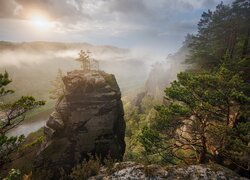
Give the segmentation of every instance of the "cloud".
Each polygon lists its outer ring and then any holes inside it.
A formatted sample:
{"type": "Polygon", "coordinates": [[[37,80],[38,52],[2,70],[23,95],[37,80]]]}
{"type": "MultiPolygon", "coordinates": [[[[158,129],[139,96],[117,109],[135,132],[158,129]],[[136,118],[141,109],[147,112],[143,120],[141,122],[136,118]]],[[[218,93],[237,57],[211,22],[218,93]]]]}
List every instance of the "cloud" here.
{"type": "Polygon", "coordinates": [[[52,20],[64,22],[72,22],[73,19],[76,22],[85,18],[89,18],[87,14],[82,11],[82,5],[83,1],[79,0],[64,0],[66,1],[58,0],[36,0],[32,1],[24,0],[1,0],[0,3],[0,18],[5,18],[26,19],[29,15],[29,14],[35,11],[41,12],[47,15],[52,20]]]}
{"type": "Polygon", "coordinates": [[[216,4],[215,0],[204,0],[202,4],[204,6],[209,8],[215,6],[216,4]]]}
{"type": "Polygon", "coordinates": [[[14,17],[18,12],[19,9],[20,11],[20,6],[14,1],[16,0],[1,0],[0,3],[0,18],[7,18],[14,17]]]}
{"type": "MultiPolygon", "coordinates": [[[[71,41],[88,41],[99,44],[108,43],[116,43],[111,45],[124,44],[137,46],[138,44],[155,46],[158,42],[159,47],[168,43],[168,47],[179,47],[186,33],[194,33],[196,29],[196,25],[201,14],[201,12],[214,7],[220,1],[212,0],[126,0],[0,0],[0,22],[3,26],[3,19],[9,18],[17,20],[21,20],[26,19],[28,15],[34,11],[40,11],[47,15],[55,26],[47,37],[43,36],[42,40],[53,40],[57,39],[71,41]]],[[[7,36],[9,27],[5,26],[0,29],[0,37],[7,36]]],[[[29,35],[22,37],[24,41],[31,38],[32,31],[29,35]]],[[[21,29],[18,31],[27,32],[28,28],[21,29]]],[[[233,0],[224,0],[225,4],[233,0]]],[[[33,40],[41,40],[40,36],[33,40]]],[[[9,20],[8,24],[15,22],[9,20]]]]}
{"type": "Polygon", "coordinates": [[[179,0],[168,2],[161,0],[156,1],[140,0],[75,0],[37,0],[33,1],[21,0],[1,0],[0,3],[1,17],[8,18],[13,18],[15,14],[15,18],[24,18],[30,12],[36,10],[49,14],[51,18],[62,22],[65,21],[73,23],[78,21],[87,17],[93,20],[96,18],[106,20],[111,20],[109,19],[118,20],[129,19],[133,21],[135,19],[146,19],[151,20],[155,16],[161,15],[156,11],[160,10],[163,14],[172,8],[176,11],[185,9],[189,10],[193,8],[193,5],[190,3],[185,1],[179,0]]]}
{"type": "Polygon", "coordinates": [[[117,13],[124,16],[131,17],[131,16],[136,17],[138,16],[142,18],[145,17],[147,18],[152,15],[150,12],[150,10],[142,0],[109,0],[111,1],[107,1],[107,11],[113,13],[117,13]]]}
{"type": "Polygon", "coordinates": [[[161,32],[157,34],[160,36],[168,36],[182,34],[186,34],[190,32],[195,32],[196,30],[196,25],[198,21],[198,19],[191,19],[193,20],[186,21],[182,21],[173,23],[166,27],[164,32],[161,32]]]}
{"type": "Polygon", "coordinates": [[[82,23],[83,25],[86,20],[88,24],[92,22],[97,24],[121,21],[125,23],[136,24],[147,24],[148,26],[155,25],[166,22],[170,19],[175,17],[176,14],[186,12],[194,11],[203,7],[211,7],[215,5],[215,0],[177,0],[173,1],[159,0],[155,1],[143,0],[62,0],[0,0],[0,18],[17,18],[23,19],[27,18],[27,15],[33,11],[38,11],[43,12],[49,16],[51,20],[59,22],[63,24],[77,24],[82,23]]]}
{"type": "Polygon", "coordinates": [[[72,20],[76,21],[89,17],[82,11],[81,10],[81,1],[73,0],[68,0],[64,1],[60,0],[38,0],[34,1],[20,0],[16,0],[16,1],[22,8],[21,12],[22,12],[21,16],[24,16],[31,11],[36,10],[48,13],[48,14],[53,20],[58,21],[72,22],[72,20]]]}

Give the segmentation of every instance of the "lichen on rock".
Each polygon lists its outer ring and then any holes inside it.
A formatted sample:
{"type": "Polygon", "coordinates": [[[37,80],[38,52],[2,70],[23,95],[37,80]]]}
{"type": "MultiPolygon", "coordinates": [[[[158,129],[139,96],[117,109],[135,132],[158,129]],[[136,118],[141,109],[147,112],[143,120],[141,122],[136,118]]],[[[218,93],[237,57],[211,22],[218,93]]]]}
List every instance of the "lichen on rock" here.
{"type": "Polygon", "coordinates": [[[206,164],[188,165],[180,167],[181,166],[173,166],[161,167],[163,166],[153,164],[149,165],[145,165],[133,162],[122,162],[120,163],[116,163],[113,168],[111,174],[106,173],[104,168],[97,176],[93,176],[88,180],[95,180],[99,179],[106,180],[124,180],[131,179],[135,180],[139,179],[152,180],[164,180],[162,179],[169,180],[247,180],[247,178],[241,177],[234,172],[226,168],[216,164],[206,164]]]}

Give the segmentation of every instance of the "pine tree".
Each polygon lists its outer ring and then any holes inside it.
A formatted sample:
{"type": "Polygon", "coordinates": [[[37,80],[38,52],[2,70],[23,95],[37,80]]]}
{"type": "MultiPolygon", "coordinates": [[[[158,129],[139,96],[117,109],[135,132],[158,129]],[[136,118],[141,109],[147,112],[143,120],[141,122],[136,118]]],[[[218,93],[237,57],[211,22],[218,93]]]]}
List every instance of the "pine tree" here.
{"type": "Polygon", "coordinates": [[[83,71],[89,71],[91,69],[90,64],[90,58],[89,53],[91,52],[86,51],[88,52],[84,52],[82,49],[79,54],[79,58],[75,59],[77,61],[81,63],[81,68],[82,66],[83,71]]]}
{"type": "MultiPolygon", "coordinates": [[[[169,155],[177,161],[179,160],[187,162],[195,160],[200,163],[206,163],[208,160],[215,161],[219,154],[222,158],[226,154],[232,154],[225,148],[231,143],[235,143],[231,140],[229,144],[229,137],[233,136],[235,141],[241,144],[242,149],[238,150],[242,153],[246,153],[250,136],[249,132],[250,124],[244,124],[246,129],[240,133],[239,131],[243,126],[239,120],[240,115],[242,111],[249,103],[249,97],[243,93],[244,84],[239,74],[234,74],[223,66],[214,73],[200,73],[196,74],[190,73],[182,73],[178,74],[178,80],[173,82],[170,87],[165,90],[168,105],[157,106],[156,110],[158,111],[159,117],[150,128],[142,131],[141,141],[145,148],[153,150],[162,156],[164,151],[164,159],[171,159],[169,155]],[[239,134],[233,133],[230,136],[230,132],[239,132],[239,134]],[[160,134],[153,133],[155,131],[160,134]]],[[[237,156],[231,156],[231,159],[237,159],[237,156]]],[[[240,161],[237,165],[242,165],[240,161]]]]}
{"type": "Polygon", "coordinates": [[[23,140],[25,136],[13,137],[7,137],[6,134],[9,130],[17,126],[22,122],[24,121],[26,114],[32,110],[41,106],[45,104],[45,102],[43,101],[36,101],[34,97],[28,96],[24,96],[12,103],[5,103],[1,100],[6,96],[11,94],[15,92],[12,90],[8,90],[7,91],[6,86],[12,82],[9,78],[9,76],[7,72],[3,74],[0,73],[0,166],[2,166],[8,159],[10,154],[17,149],[20,144],[23,140]]]}
{"type": "Polygon", "coordinates": [[[230,5],[225,5],[221,3],[217,6],[215,11],[204,12],[198,24],[198,33],[195,35],[193,37],[192,43],[190,43],[191,54],[187,61],[191,63],[196,63],[199,67],[208,69],[217,66],[221,64],[221,60],[227,53],[231,59],[241,60],[243,58],[249,58],[250,49],[249,45],[250,29],[250,5],[249,0],[236,0],[230,5]]]}

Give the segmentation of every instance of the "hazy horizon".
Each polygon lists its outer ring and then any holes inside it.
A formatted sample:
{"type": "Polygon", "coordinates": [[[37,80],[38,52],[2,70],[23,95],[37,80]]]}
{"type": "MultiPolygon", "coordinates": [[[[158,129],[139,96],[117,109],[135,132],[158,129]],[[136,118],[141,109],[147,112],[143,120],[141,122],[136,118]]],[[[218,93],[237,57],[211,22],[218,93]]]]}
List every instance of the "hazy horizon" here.
{"type": "MultiPolygon", "coordinates": [[[[48,41],[51,42],[85,42],[97,45],[109,45],[123,48],[138,49],[142,49],[167,56],[170,53],[176,52],[182,44],[187,33],[195,33],[198,21],[202,12],[213,8],[222,1],[218,0],[186,0],[169,1],[159,0],[155,1],[137,0],[101,0],[97,1],[89,0],[66,0],[68,1],[52,0],[45,1],[39,0],[35,1],[15,0],[0,0],[0,21],[1,25],[0,34],[0,40],[18,42],[48,41]]],[[[225,4],[230,3],[232,0],[223,0],[225,4]]]]}
{"type": "MultiPolygon", "coordinates": [[[[155,1],[139,0],[101,0],[97,1],[89,0],[69,0],[65,1],[57,0],[38,0],[34,1],[16,0],[1,0],[0,3],[0,45],[0,70],[7,70],[17,83],[15,88],[25,92],[31,81],[37,86],[35,79],[39,77],[40,72],[44,77],[39,80],[46,84],[41,87],[44,93],[49,87],[50,81],[54,79],[59,68],[65,72],[81,67],[74,61],[81,49],[92,51],[92,57],[100,61],[100,68],[115,75],[123,92],[144,86],[152,71],[162,76],[164,82],[168,82],[176,77],[176,74],[183,68],[181,64],[185,59],[185,52],[180,56],[173,58],[168,58],[170,54],[175,55],[180,50],[188,33],[196,33],[197,29],[197,24],[203,11],[210,9],[214,9],[221,1],[213,0],[183,0],[169,1],[159,0],[155,1]],[[161,71],[153,70],[153,64],[164,62],[160,65],[161,71]],[[3,42],[13,42],[8,46],[3,42]]],[[[232,0],[224,0],[223,3],[228,4],[232,0]]]]}

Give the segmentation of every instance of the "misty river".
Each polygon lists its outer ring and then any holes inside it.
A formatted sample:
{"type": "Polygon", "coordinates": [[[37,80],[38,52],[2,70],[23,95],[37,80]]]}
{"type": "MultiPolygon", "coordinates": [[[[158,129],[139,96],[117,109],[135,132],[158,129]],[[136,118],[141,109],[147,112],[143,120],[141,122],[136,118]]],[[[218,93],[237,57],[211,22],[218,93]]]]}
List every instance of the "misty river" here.
{"type": "Polygon", "coordinates": [[[45,125],[47,120],[48,120],[50,114],[52,113],[53,109],[49,109],[36,115],[35,116],[30,118],[23,122],[18,126],[10,130],[7,134],[7,136],[15,136],[22,135],[22,134],[26,136],[31,133],[36,131],[45,125]]]}

